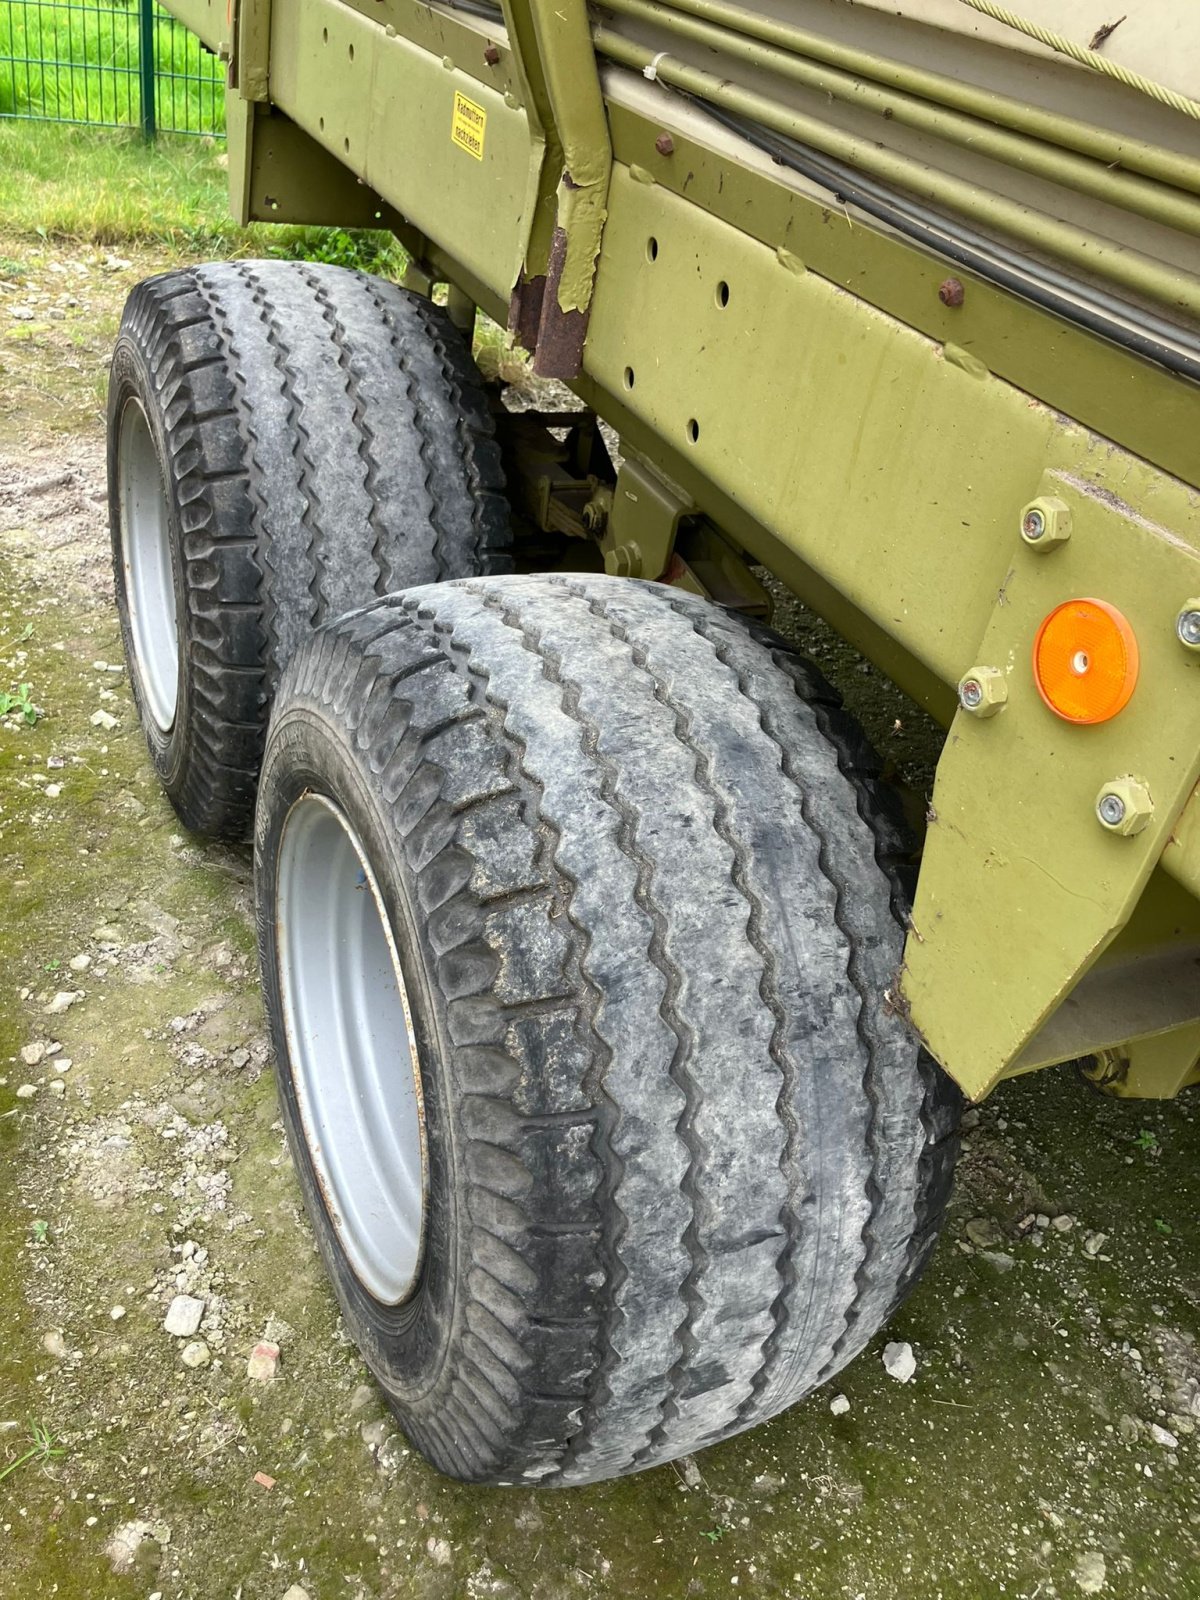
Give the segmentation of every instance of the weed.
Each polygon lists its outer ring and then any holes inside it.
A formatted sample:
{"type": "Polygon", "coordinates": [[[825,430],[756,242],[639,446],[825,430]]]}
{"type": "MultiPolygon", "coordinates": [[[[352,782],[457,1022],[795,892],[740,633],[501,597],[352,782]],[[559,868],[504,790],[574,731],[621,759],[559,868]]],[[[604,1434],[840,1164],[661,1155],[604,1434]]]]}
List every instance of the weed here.
{"type": "Polygon", "coordinates": [[[32,686],[28,683],[22,683],[13,691],[0,691],[0,718],[10,715],[15,715],[22,719],[27,726],[34,726],[43,712],[32,702],[32,686]]]}
{"type": "Polygon", "coordinates": [[[63,1457],[66,1453],[64,1449],[56,1444],[49,1430],[42,1424],[31,1422],[31,1436],[34,1443],[22,1454],[0,1469],[0,1483],[23,1465],[32,1461],[45,1462],[63,1457]]]}
{"type": "Polygon", "coordinates": [[[292,229],[289,236],[269,247],[268,254],[279,259],[316,261],[385,276],[397,276],[403,271],[407,258],[394,237],[385,232],[328,227],[292,229]]]}
{"type": "Polygon", "coordinates": [[[1174,1231],[1172,1224],[1160,1217],[1154,1217],[1154,1226],[1157,1231],[1164,1236],[1172,1236],[1174,1231]]]}

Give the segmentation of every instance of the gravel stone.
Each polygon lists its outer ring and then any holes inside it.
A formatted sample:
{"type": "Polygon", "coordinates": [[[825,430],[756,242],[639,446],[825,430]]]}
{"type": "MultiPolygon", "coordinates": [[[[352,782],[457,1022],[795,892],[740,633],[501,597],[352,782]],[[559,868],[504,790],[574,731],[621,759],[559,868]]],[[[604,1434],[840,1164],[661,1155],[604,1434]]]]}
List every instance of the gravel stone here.
{"type": "Polygon", "coordinates": [[[885,1345],[882,1355],[882,1360],[885,1370],[889,1376],[902,1383],[908,1383],[915,1374],[917,1365],[911,1345],[906,1342],[890,1342],[885,1345]]]}
{"type": "Polygon", "coordinates": [[[205,1309],[205,1300],[184,1294],[179,1294],[173,1299],[165,1317],[163,1326],[167,1333],[180,1338],[190,1338],[198,1331],[205,1309]]]}
{"type": "Polygon", "coordinates": [[[843,1394],[839,1393],[832,1398],[829,1404],[831,1415],[840,1416],[847,1414],[851,1408],[848,1398],[843,1394]]]}
{"type": "Polygon", "coordinates": [[[277,1345],[262,1340],[253,1349],[247,1363],[247,1377],[254,1381],[266,1383],[273,1381],[277,1374],[279,1359],[279,1349],[277,1345]]]}

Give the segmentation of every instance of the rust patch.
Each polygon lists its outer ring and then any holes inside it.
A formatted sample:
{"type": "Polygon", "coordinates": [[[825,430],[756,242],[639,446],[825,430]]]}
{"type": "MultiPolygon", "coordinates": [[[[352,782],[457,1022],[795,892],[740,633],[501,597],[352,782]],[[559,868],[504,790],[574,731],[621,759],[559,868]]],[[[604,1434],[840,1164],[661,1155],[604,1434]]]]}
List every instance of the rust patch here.
{"type": "Polygon", "coordinates": [[[558,304],[558,289],[566,259],[567,237],[565,230],[556,227],[551,248],[533,364],[534,375],[568,380],[580,375],[589,316],[587,312],[562,310],[558,304]]]}
{"type": "Polygon", "coordinates": [[[508,330],[522,347],[532,353],[536,346],[546,286],[546,276],[541,274],[528,279],[522,274],[510,298],[508,322],[508,330]]]}

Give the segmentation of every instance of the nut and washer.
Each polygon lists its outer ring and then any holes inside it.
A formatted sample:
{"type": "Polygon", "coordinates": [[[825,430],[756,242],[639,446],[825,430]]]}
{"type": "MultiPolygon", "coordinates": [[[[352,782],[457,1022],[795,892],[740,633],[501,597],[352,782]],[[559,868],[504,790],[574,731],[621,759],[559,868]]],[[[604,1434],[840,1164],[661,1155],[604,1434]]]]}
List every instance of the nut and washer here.
{"type": "Polygon", "coordinates": [[[1200,597],[1187,601],[1179,613],[1176,622],[1176,630],[1179,640],[1188,650],[1200,652],[1200,597]]]}
{"type": "Polygon", "coordinates": [[[1122,837],[1131,837],[1143,831],[1153,817],[1154,808],[1149,789],[1144,780],[1133,776],[1126,776],[1111,781],[1104,785],[1096,800],[1096,814],[1101,824],[1109,831],[1122,837]]]}
{"type": "Polygon", "coordinates": [[[1020,531],[1023,541],[1032,548],[1040,551],[1050,549],[1067,541],[1071,534],[1071,509],[1062,501],[1053,497],[1040,497],[1025,507],[1021,515],[1020,531]]]}
{"type": "Polygon", "coordinates": [[[1006,676],[1001,670],[987,665],[971,669],[960,681],[958,687],[959,704],[963,710],[978,718],[989,718],[1001,711],[1008,700],[1008,688],[1006,676]]]}

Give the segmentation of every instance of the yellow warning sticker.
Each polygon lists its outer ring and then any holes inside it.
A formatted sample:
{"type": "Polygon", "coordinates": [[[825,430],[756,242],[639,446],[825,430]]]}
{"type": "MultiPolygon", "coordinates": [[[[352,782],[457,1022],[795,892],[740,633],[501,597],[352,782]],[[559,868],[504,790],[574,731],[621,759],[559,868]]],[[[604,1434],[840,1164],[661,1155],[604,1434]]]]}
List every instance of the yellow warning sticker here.
{"type": "Polygon", "coordinates": [[[454,97],[451,138],[453,143],[479,160],[483,159],[487,117],[484,109],[457,91],[454,97]]]}

